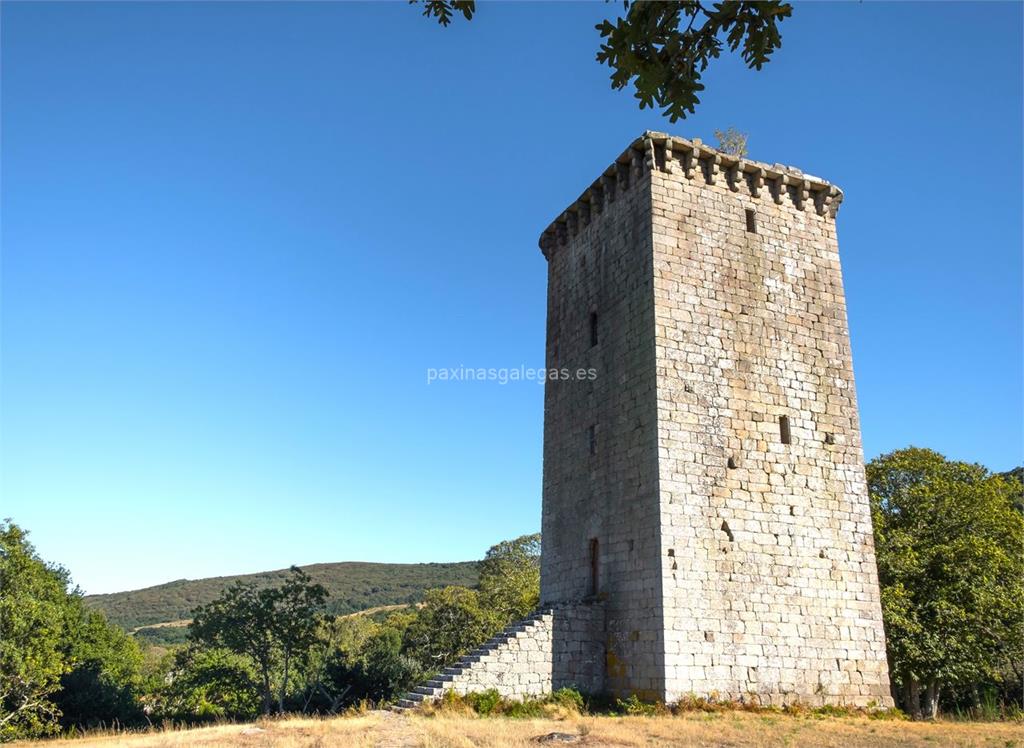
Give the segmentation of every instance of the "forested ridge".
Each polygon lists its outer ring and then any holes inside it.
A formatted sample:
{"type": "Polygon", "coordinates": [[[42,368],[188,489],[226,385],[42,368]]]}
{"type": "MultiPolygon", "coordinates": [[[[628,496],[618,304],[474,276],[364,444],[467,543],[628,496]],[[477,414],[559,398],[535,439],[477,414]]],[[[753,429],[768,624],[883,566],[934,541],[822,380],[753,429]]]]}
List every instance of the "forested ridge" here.
{"type": "MultiPolygon", "coordinates": [[[[324,563],[300,567],[314,583],[323,585],[329,594],[326,613],[333,615],[342,615],[380,606],[419,602],[428,589],[453,585],[474,587],[478,578],[478,561],[467,562],[410,564],[357,562],[324,563]]],[[[235,582],[253,583],[258,589],[273,587],[280,584],[289,574],[288,568],[252,574],[214,577],[194,580],[183,579],[143,589],[106,594],[85,596],[84,601],[88,607],[104,612],[108,620],[131,632],[141,627],[190,619],[193,610],[214,600],[235,582]]]]}

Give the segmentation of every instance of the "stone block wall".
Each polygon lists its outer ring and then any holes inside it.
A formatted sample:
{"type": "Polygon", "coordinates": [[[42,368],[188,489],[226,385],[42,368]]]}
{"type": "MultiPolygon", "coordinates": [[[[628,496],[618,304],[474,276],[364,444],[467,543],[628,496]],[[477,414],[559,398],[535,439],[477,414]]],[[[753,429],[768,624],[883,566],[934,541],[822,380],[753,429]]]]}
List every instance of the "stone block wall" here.
{"type": "MultiPolygon", "coordinates": [[[[771,703],[889,703],[889,689],[879,595],[834,215],[783,184],[777,201],[770,188],[755,189],[744,173],[729,179],[707,159],[688,175],[682,168],[652,170],[655,299],[664,617],[666,632],[666,698],[714,692],[731,699],[753,693],[771,703]]],[[[662,165],[683,161],[666,153],[662,165]]]]}
{"type": "Polygon", "coordinates": [[[568,373],[568,378],[548,379],[545,388],[541,604],[569,605],[586,599],[604,601],[610,636],[606,639],[607,688],[622,691],[637,689],[655,696],[663,686],[661,619],[657,441],[651,210],[651,194],[641,154],[625,154],[600,180],[600,196],[585,213],[571,214],[560,237],[563,242],[548,254],[547,369],[568,373]]]}
{"type": "Polygon", "coordinates": [[[605,675],[607,658],[606,639],[606,617],[605,604],[597,600],[562,606],[553,609],[551,622],[552,678],[551,691],[566,687],[574,687],[583,693],[596,694],[606,691],[605,675]]]}

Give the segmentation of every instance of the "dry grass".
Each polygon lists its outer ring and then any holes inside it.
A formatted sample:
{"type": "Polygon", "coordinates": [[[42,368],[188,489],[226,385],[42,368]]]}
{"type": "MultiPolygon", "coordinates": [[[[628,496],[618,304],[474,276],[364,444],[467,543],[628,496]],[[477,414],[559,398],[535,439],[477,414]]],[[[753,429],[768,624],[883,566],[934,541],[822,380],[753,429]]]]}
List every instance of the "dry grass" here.
{"type": "Polygon", "coordinates": [[[568,716],[563,719],[520,720],[459,715],[405,716],[376,712],[363,715],[320,720],[296,719],[262,722],[257,725],[226,725],[190,730],[111,735],[96,734],[77,739],[28,744],[50,748],[111,748],[116,745],[131,748],[174,748],[214,746],[241,748],[444,748],[538,747],[536,738],[556,731],[580,736],[575,745],[596,747],[653,748],[660,746],[727,746],[734,748],[789,746],[813,746],[817,748],[876,748],[880,746],[954,746],[1024,748],[1024,725],[1001,723],[917,723],[873,720],[857,717],[826,718],[737,712],[701,713],[654,717],[568,716]]]}

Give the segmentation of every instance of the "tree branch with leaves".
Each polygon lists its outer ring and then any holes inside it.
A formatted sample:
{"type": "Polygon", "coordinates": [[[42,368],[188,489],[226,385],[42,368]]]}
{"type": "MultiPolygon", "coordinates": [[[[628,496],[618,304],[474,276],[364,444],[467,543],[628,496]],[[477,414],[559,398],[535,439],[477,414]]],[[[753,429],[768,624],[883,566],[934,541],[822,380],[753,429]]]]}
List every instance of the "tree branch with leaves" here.
{"type": "MultiPolygon", "coordinates": [[[[608,18],[595,26],[602,39],[595,60],[612,68],[611,87],[620,90],[632,85],[641,109],[657,107],[673,122],[693,113],[704,88],[702,77],[713,60],[719,58],[724,50],[738,52],[748,68],[760,70],[782,45],[779,23],[792,15],[793,5],[776,0],[719,2],[708,6],[695,0],[624,0],[622,15],[613,22],[608,18]]],[[[447,27],[458,14],[468,21],[473,19],[477,8],[473,0],[428,0],[423,3],[423,15],[447,27]]]]}

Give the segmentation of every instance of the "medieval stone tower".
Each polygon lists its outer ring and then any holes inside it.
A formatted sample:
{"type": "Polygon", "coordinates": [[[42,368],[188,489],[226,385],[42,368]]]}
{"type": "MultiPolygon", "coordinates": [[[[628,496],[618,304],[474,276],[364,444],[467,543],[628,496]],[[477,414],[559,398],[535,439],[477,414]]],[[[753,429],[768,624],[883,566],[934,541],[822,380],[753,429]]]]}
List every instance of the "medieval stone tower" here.
{"type": "Polygon", "coordinates": [[[689,694],[742,698],[756,693],[763,702],[891,703],[878,585],[835,223],[841,191],[794,168],[737,159],[701,144],[650,132],[635,141],[543,234],[540,244],[548,263],[547,368],[569,370],[571,377],[546,383],[544,436],[542,604],[555,607],[554,683],[571,682],[670,701],[689,694]],[[558,609],[591,609],[604,642],[558,641],[558,609]],[[597,377],[576,378],[577,371],[590,369],[597,377]]]}
{"type": "Polygon", "coordinates": [[[559,371],[545,386],[541,609],[407,695],[397,706],[404,709],[452,688],[463,693],[493,688],[510,697],[540,694],[563,686],[671,702],[690,695],[783,704],[793,702],[892,706],[835,222],[842,194],[835,186],[793,168],[738,159],[699,143],[648,131],[631,145],[540,237],[548,264],[546,369],[559,371]]]}

